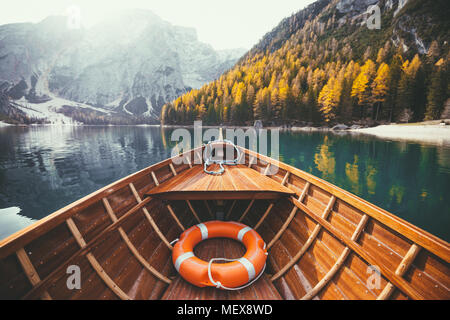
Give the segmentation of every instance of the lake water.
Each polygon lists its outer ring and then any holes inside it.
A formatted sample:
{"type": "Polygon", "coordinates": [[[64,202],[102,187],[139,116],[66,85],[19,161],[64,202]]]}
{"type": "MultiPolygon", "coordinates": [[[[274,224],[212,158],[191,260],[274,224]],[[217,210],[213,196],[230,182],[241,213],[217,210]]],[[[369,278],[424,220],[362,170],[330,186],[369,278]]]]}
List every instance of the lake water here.
{"type": "MultiPolygon", "coordinates": [[[[102,127],[88,126],[80,127],[34,126],[30,127],[10,127],[0,128],[0,239],[76,200],[116,180],[169,157],[171,152],[170,130],[157,127],[102,127]]],[[[280,132],[280,160],[324,179],[365,199],[446,240],[450,241],[450,146],[383,140],[362,134],[306,133],[280,132]]]]}

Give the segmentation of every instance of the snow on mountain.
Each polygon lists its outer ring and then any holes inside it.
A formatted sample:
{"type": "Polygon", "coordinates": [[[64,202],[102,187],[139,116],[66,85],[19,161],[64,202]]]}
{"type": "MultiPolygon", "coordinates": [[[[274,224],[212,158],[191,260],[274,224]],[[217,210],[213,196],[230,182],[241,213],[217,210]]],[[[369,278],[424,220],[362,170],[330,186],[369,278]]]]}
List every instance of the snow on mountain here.
{"type": "Polygon", "coordinates": [[[44,119],[51,124],[69,124],[76,125],[81,123],[61,113],[61,108],[64,106],[68,106],[81,109],[88,109],[100,112],[106,115],[111,113],[111,112],[101,108],[97,108],[89,105],[68,100],[50,94],[50,99],[44,102],[36,103],[30,102],[24,97],[13,102],[13,104],[16,108],[25,113],[28,117],[36,119],[44,119]]]}
{"type": "Polygon", "coordinates": [[[51,121],[64,122],[68,120],[55,113],[62,105],[70,105],[81,109],[87,106],[105,114],[113,113],[123,116],[148,117],[154,120],[158,118],[163,104],[174,99],[191,88],[198,88],[217,77],[232,66],[245,51],[244,49],[216,51],[209,45],[199,41],[195,29],[171,25],[151,12],[144,10],[128,10],[88,29],[68,29],[66,17],[50,17],[37,24],[21,23],[0,26],[0,89],[8,95],[14,106],[33,116],[47,115],[51,121]]]}

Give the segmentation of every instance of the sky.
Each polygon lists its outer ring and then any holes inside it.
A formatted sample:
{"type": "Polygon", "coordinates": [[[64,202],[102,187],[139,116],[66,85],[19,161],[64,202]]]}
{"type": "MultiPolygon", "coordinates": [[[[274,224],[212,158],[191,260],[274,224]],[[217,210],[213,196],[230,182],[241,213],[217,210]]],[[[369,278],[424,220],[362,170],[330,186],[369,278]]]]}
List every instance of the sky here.
{"type": "Polygon", "coordinates": [[[178,0],[126,0],[122,1],[110,0],[14,0],[3,4],[0,13],[0,25],[9,23],[22,22],[38,22],[51,15],[64,15],[79,11],[82,24],[87,27],[91,26],[109,15],[121,10],[138,8],[151,10],[163,19],[175,25],[195,28],[200,41],[210,44],[216,49],[244,48],[249,49],[261,39],[264,34],[271,30],[284,18],[312,3],[315,0],[178,0]]]}

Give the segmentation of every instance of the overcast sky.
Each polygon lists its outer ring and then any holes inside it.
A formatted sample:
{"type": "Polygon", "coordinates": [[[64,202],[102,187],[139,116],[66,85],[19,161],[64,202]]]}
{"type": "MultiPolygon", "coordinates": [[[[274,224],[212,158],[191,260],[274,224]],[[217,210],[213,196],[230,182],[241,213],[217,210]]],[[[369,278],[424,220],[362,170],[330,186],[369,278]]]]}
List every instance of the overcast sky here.
{"type": "Polygon", "coordinates": [[[0,12],[0,24],[19,22],[38,22],[50,15],[66,15],[68,8],[75,6],[80,9],[82,21],[85,26],[89,26],[114,12],[129,8],[140,8],[152,10],[156,14],[165,20],[173,24],[195,28],[201,41],[211,44],[216,49],[224,49],[241,47],[249,49],[267,32],[277,25],[282,19],[303,8],[315,0],[157,0],[123,0],[119,1],[113,0],[19,0],[13,0],[2,4],[0,12]]]}

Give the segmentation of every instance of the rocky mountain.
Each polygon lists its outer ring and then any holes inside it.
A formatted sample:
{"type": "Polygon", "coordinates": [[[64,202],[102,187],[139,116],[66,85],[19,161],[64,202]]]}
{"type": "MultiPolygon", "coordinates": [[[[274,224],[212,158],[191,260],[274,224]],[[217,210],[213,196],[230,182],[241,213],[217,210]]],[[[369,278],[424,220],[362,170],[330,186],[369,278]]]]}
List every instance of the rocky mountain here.
{"type": "Polygon", "coordinates": [[[47,121],[50,115],[52,121],[77,121],[87,123],[149,123],[158,119],[162,105],[193,88],[197,88],[210,81],[234,65],[237,59],[244,53],[243,49],[215,51],[210,45],[200,42],[194,29],[171,25],[151,12],[142,10],[131,10],[122,13],[88,29],[71,29],[66,17],[58,16],[49,17],[39,23],[19,23],[0,26],[0,94],[9,99],[9,106],[0,106],[0,112],[18,120],[23,113],[36,120],[47,121]]]}
{"type": "MultiPolygon", "coordinates": [[[[411,48],[413,52],[427,53],[432,41],[436,40],[441,43],[447,41],[450,28],[450,22],[447,18],[450,13],[450,6],[446,0],[429,1],[419,0],[318,0],[289,17],[282,20],[274,29],[269,32],[250,50],[246,56],[252,56],[259,52],[264,52],[268,50],[272,52],[280,48],[284,42],[304,28],[306,24],[310,25],[315,22],[318,29],[313,31],[318,35],[323,34],[334,37],[345,42],[349,39],[356,39],[366,36],[371,36],[365,27],[367,20],[374,12],[367,12],[370,7],[375,5],[380,9],[381,23],[378,33],[382,41],[386,39],[391,40],[394,45],[404,45],[404,52],[411,48]],[[328,30],[333,24],[333,31],[328,30]]],[[[359,44],[363,46],[367,43],[363,42],[359,44]]]]}
{"type": "Polygon", "coordinates": [[[379,122],[432,120],[441,117],[444,103],[449,96],[450,70],[449,40],[450,36],[450,2],[446,0],[318,0],[303,9],[284,19],[268,33],[227,72],[218,79],[196,90],[187,93],[164,106],[161,117],[165,123],[192,123],[196,118],[208,123],[253,124],[255,120],[261,120],[270,125],[290,124],[295,125],[320,125],[346,122],[351,125],[358,122],[364,125],[379,122]]]}

